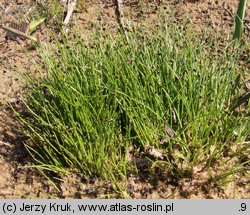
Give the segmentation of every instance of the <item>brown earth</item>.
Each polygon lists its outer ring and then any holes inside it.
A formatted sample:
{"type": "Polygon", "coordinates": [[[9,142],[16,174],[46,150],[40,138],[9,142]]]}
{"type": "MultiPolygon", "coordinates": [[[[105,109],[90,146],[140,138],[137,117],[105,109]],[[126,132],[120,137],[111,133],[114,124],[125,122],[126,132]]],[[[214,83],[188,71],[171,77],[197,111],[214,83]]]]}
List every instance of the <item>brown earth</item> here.
{"type": "MultiPolygon", "coordinates": [[[[58,189],[42,174],[30,167],[32,163],[30,158],[23,146],[24,137],[18,132],[19,128],[13,113],[7,106],[8,101],[18,106],[18,101],[23,94],[24,86],[21,80],[22,72],[37,73],[32,59],[39,59],[30,42],[26,40],[20,43],[5,38],[5,30],[0,29],[0,174],[0,198],[86,198],[107,197],[107,193],[113,193],[109,184],[102,184],[98,179],[85,177],[75,172],[54,182],[58,189]]],[[[145,0],[141,6],[134,0],[123,1],[124,15],[135,21],[153,26],[157,18],[157,12],[162,11],[168,15],[170,20],[179,24],[186,23],[197,32],[208,31],[214,36],[225,39],[232,30],[234,18],[237,7],[238,0],[169,0],[163,1],[145,0]]],[[[221,167],[219,165],[208,171],[197,172],[192,179],[188,178],[179,179],[160,173],[143,172],[141,176],[129,176],[127,190],[131,197],[136,198],[250,198],[249,179],[240,175],[235,175],[231,182],[224,186],[217,183],[208,183],[208,179],[225,171],[225,167],[221,167]]],[[[116,29],[118,25],[114,6],[112,1],[87,1],[78,7],[74,16],[85,39],[90,32],[101,24],[105,24],[112,29],[116,29]]],[[[27,21],[38,12],[40,5],[35,1],[22,0],[14,1],[0,0],[0,23],[27,21]]],[[[50,39],[46,33],[48,29],[54,29],[54,23],[58,21],[56,16],[52,16],[46,27],[39,28],[34,34],[42,41],[49,43],[50,39]]],[[[249,39],[250,28],[249,5],[247,11],[245,32],[249,39]]],[[[144,164],[148,162],[141,160],[144,164]]],[[[110,198],[115,196],[110,194],[110,198]]]]}

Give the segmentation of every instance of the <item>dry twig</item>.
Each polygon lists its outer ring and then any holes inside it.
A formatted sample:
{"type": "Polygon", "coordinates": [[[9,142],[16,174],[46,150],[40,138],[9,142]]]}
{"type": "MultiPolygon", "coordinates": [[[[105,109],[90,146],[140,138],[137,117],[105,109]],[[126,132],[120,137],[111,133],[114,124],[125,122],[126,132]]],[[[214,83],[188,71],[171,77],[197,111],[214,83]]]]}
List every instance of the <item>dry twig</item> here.
{"type": "Polygon", "coordinates": [[[6,26],[0,26],[1,28],[5,30],[13,33],[24,38],[31,40],[35,42],[37,42],[37,38],[31,36],[23,32],[13,28],[6,26]]]}
{"type": "Polygon", "coordinates": [[[114,0],[114,3],[116,7],[116,11],[117,21],[121,29],[124,31],[124,27],[122,18],[123,14],[122,9],[122,0],[114,0]]]}
{"type": "Polygon", "coordinates": [[[64,20],[63,24],[66,25],[68,24],[71,17],[73,13],[76,6],[77,0],[68,0],[67,14],[64,20]]]}

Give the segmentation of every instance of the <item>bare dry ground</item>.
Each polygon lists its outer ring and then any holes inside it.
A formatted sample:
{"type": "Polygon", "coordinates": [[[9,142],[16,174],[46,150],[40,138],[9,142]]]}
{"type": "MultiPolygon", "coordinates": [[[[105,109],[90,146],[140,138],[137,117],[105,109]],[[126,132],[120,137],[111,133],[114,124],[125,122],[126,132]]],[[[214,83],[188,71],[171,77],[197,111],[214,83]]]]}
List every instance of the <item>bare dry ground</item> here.
{"type": "MultiPolygon", "coordinates": [[[[7,106],[7,102],[11,102],[18,106],[18,100],[22,95],[25,86],[22,82],[20,76],[22,72],[35,73],[36,69],[32,60],[37,57],[36,50],[33,49],[29,41],[24,41],[19,44],[15,41],[6,39],[4,30],[0,29],[0,198],[90,198],[103,197],[112,192],[109,183],[103,185],[98,179],[85,177],[76,173],[64,177],[60,180],[54,181],[57,185],[58,189],[53,186],[51,182],[35,169],[28,167],[32,165],[30,157],[24,149],[23,144],[23,136],[18,131],[18,124],[12,112],[7,106]]],[[[129,16],[132,20],[143,22],[144,24],[153,26],[157,18],[156,14],[161,8],[169,17],[173,21],[180,24],[187,23],[197,32],[208,31],[214,36],[222,38],[226,37],[226,33],[231,32],[238,1],[234,0],[168,0],[164,1],[144,0],[141,8],[136,0],[128,0],[124,2],[124,9],[125,17],[129,16]]],[[[218,166],[208,171],[203,171],[194,175],[193,179],[187,178],[180,179],[171,177],[162,173],[143,172],[138,176],[129,176],[127,191],[133,198],[250,198],[249,178],[239,175],[235,175],[231,182],[225,186],[215,183],[208,183],[208,179],[225,171],[225,167],[218,166]]],[[[97,0],[95,1],[87,1],[79,7],[74,15],[84,38],[95,28],[104,23],[115,30],[117,23],[114,4],[111,1],[97,0]]],[[[36,1],[21,0],[15,1],[0,0],[0,23],[7,23],[11,21],[25,21],[32,15],[32,11],[38,10],[40,6],[36,1]]],[[[35,34],[40,40],[49,42],[46,32],[48,28],[53,30],[53,19],[57,19],[53,16],[51,22],[45,27],[40,28],[35,34]]],[[[249,27],[250,23],[249,12],[250,7],[248,5],[248,13],[246,19],[246,26],[245,31],[249,36],[249,27]]],[[[143,159],[142,163],[147,163],[143,159]]]]}

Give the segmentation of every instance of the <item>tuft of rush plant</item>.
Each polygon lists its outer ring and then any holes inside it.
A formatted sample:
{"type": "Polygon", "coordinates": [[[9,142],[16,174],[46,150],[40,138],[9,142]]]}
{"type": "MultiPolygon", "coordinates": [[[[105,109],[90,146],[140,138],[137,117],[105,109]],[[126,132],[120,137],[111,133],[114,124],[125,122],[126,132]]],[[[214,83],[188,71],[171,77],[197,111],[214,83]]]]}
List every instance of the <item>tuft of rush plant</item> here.
{"type": "Polygon", "coordinates": [[[235,28],[233,36],[234,41],[235,39],[240,40],[243,32],[243,26],[245,25],[243,25],[245,13],[247,6],[247,0],[239,0],[239,3],[236,17],[235,18],[235,28]]]}
{"type": "MultiPolygon", "coordinates": [[[[186,170],[183,166],[187,166],[189,172],[198,165],[210,166],[225,154],[230,152],[231,147],[236,146],[238,151],[232,155],[236,157],[250,149],[242,143],[249,133],[248,121],[243,117],[234,115],[230,108],[231,103],[239,91],[238,76],[237,52],[232,52],[229,45],[218,57],[215,43],[212,39],[209,43],[206,37],[193,36],[185,29],[163,24],[150,33],[146,30],[134,30],[127,33],[126,38],[121,34],[113,36],[104,32],[97,34],[92,42],[84,42],[77,33],[70,39],[66,36],[62,36],[60,42],[54,37],[56,43],[41,49],[42,63],[40,70],[44,77],[39,79],[29,77],[29,84],[30,88],[24,100],[27,112],[24,116],[19,113],[19,118],[23,124],[24,131],[36,147],[27,146],[28,150],[37,162],[37,168],[61,172],[66,172],[68,168],[79,169],[83,174],[94,175],[114,181],[122,194],[122,189],[117,181],[126,180],[127,174],[133,166],[129,161],[129,148],[133,147],[134,153],[144,151],[146,144],[162,151],[165,157],[164,161],[175,174],[183,175],[186,170]],[[169,129],[174,135],[169,135],[169,129]]],[[[154,162],[158,159],[150,158],[154,162]]]]}

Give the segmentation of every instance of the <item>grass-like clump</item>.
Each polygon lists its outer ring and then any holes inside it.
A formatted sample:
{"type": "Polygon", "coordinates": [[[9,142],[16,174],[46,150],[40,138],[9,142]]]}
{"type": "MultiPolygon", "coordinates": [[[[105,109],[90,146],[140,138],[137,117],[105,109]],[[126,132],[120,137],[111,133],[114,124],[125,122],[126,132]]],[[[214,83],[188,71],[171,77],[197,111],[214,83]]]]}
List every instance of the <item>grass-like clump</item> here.
{"type": "MultiPolygon", "coordinates": [[[[212,166],[214,161],[218,160],[226,154],[230,159],[239,157],[250,148],[244,143],[249,132],[249,126],[245,118],[236,114],[229,108],[239,91],[239,78],[237,53],[232,51],[230,45],[218,54],[215,41],[190,35],[186,29],[159,27],[150,33],[145,30],[139,31],[134,30],[126,34],[113,36],[104,33],[95,35],[94,42],[85,43],[77,34],[69,40],[66,36],[60,41],[43,49],[41,71],[46,72],[46,76],[41,79],[30,79],[29,85],[30,89],[24,101],[28,112],[28,117],[21,116],[27,136],[36,144],[35,148],[26,146],[38,163],[38,167],[59,172],[66,172],[68,168],[78,169],[85,174],[94,175],[119,181],[122,177],[126,178],[126,174],[133,168],[133,164],[129,161],[128,156],[140,156],[146,145],[161,152],[163,156],[161,163],[165,163],[174,174],[184,175],[184,170],[192,173],[194,167],[212,166]],[[232,147],[237,148],[230,155],[232,147]]],[[[244,170],[244,163],[240,161],[237,164],[240,170],[244,170]]],[[[157,158],[153,156],[149,159],[157,164],[157,158]]]]}

